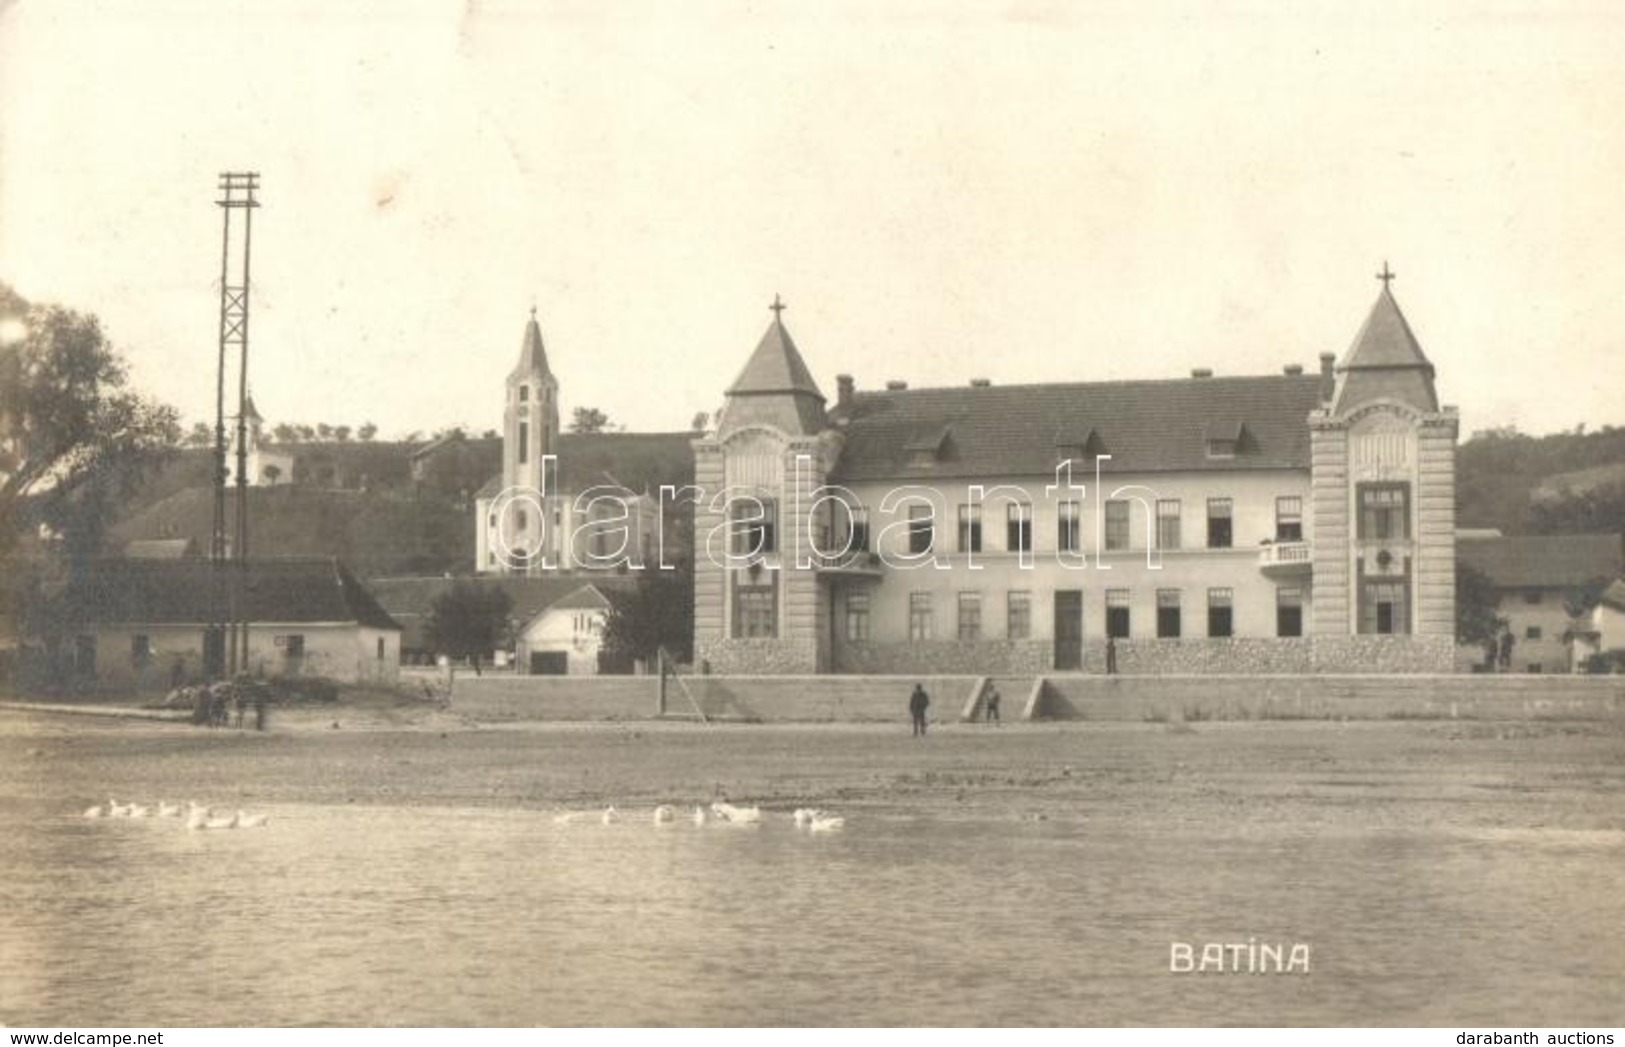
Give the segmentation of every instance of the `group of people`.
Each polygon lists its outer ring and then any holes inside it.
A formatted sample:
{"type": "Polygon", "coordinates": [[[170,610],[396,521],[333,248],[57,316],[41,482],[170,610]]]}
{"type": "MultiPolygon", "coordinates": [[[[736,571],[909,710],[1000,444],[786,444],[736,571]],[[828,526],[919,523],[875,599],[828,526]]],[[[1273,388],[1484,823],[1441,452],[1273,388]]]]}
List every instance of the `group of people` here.
{"type": "MultiPolygon", "coordinates": [[[[917,682],[910,696],[909,707],[914,737],[923,737],[927,730],[927,714],[930,704],[930,698],[923,685],[917,682]]],[[[1001,696],[996,686],[990,681],[982,699],[983,718],[984,722],[998,724],[1002,723],[1000,710],[1001,696]]]]}
{"type": "Polygon", "coordinates": [[[200,684],[180,689],[184,695],[189,691],[193,724],[213,728],[231,726],[234,713],[236,727],[243,728],[249,707],[253,709],[255,730],[266,730],[269,696],[266,684],[244,677],[232,681],[221,681],[211,684],[200,684]]]}

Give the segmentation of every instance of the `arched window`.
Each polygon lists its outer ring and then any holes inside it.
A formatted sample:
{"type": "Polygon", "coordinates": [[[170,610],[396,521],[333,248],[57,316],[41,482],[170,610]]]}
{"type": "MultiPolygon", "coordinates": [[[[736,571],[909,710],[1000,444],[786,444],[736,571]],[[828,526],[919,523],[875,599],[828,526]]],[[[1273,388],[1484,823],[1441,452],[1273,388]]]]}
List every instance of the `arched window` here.
{"type": "Polygon", "coordinates": [[[519,388],[519,395],[518,397],[521,402],[525,402],[529,400],[529,389],[528,385],[521,385],[519,388]]]}

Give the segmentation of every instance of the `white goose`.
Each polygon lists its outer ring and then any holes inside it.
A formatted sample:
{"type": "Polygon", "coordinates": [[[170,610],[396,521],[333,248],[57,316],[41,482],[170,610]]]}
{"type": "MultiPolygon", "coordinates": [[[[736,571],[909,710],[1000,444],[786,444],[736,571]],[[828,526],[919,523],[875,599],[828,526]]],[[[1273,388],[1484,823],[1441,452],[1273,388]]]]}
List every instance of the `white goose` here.
{"type": "Polygon", "coordinates": [[[128,809],[128,816],[132,818],[147,818],[152,816],[152,809],[144,805],[132,803],[128,809]]]}
{"type": "Polygon", "coordinates": [[[83,817],[90,819],[97,819],[105,817],[107,812],[103,806],[99,804],[86,809],[83,813],[83,817]]]}
{"type": "Polygon", "coordinates": [[[722,801],[712,803],[712,810],[721,820],[736,824],[755,824],[760,822],[762,817],[760,807],[741,807],[722,801]]]}
{"type": "Polygon", "coordinates": [[[114,818],[120,818],[129,817],[130,811],[130,805],[121,805],[115,799],[110,797],[108,801],[107,810],[107,817],[114,818]]]}
{"type": "Polygon", "coordinates": [[[708,817],[706,812],[703,807],[696,806],[693,815],[693,821],[696,826],[703,826],[707,823],[708,817]]]}
{"type": "Polygon", "coordinates": [[[804,828],[808,826],[812,820],[818,816],[819,812],[811,808],[799,808],[794,811],[793,817],[795,825],[799,828],[804,828]]]}
{"type": "Polygon", "coordinates": [[[157,816],[162,817],[180,817],[182,809],[178,804],[171,804],[160,801],[157,808],[157,816]]]}
{"type": "Polygon", "coordinates": [[[675,809],[669,805],[661,805],[656,807],[653,813],[653,819],[656,824],[672,823],[675,819],[675,809]]]}
{"type": "Polygon", "coordinates": [[[844,817],[821,814],[814,815],[809,824],[809,831],[814,832],[829,832],[838,831],[844,828],[845,822],[844,817]]]}
{"type": "Polygon", "coordinates": [[[601,817],[602,824],[606,826],[616,824],[619,820],[619,815],[614,806],[609,806],[603,813],[601,817]]]}
{"type": "Polygon", "coordinates": [[[251,828],[262,827],[268,824],[270,815],[264,813],[256,814],[250,814],[238,809],[236,816],[236,828],[251,828]]]}

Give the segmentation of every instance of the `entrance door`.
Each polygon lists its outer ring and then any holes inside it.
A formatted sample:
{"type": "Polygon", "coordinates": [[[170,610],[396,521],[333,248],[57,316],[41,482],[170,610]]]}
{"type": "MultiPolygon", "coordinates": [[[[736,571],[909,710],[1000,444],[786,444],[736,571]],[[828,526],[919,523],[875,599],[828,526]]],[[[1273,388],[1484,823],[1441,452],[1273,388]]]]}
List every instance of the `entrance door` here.
{"type": "Polygon", "coordinates": [[[1079,590],[1059,590],[1054,593],[1054,669],[1059,670],[1080,670],[1083,663],[1083,593],[1079,590]]]}
{"type": "Polygon", "coordinates": [[[568,653],[563,651],[536,651],[531,653],[530,664],[530,674],[535,675],[566,675],[568,671],[568,653]]]}
{"type": "Polygon", "coordinates": [[[211,626],[205,629],[203,639],[203,652],[204,674],[210,680],[222,678],[225,671],[225,632],[221,627],[211,626]]]}

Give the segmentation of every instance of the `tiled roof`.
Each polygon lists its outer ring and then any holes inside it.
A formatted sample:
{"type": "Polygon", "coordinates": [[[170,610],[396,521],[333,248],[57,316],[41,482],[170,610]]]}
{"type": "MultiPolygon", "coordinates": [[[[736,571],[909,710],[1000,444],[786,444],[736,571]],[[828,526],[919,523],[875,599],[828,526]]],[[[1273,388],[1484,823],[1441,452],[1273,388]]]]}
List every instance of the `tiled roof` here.
{"type": "MultiPolygon", "coordinates": [[[[413,649],[422,648],[422,628],[435,599],[452,588],[460,579],[445,577],[390,577],[371,579],[368,584],[388,613],[400,622],[404,630],[402,646],[413,649]]],[[[538,576],[500,576],[478,579],[475,584],[498,588],[507,593],[512,603],[510,616],[522,623],[527,622],[546,609],[586,588],[580,575],[551,573],[538,576]]],[[[636,585],[635,575],[595,578],[590,585],[595,591],[629,589],[636,585]]]]}
{"type": "Polygon", "coordinates": [[[126,545],[124,555],[131,559],[154,560],[173,560],[198,555],[197,543],[189,538],[134,540],[126,545]]]}
{"type": "MultiPolygon", "coordinates": [[[[692,482],[694,471],[692,441],[694,433],[563,433],[558,435],[559,484],[563,493],[577,493],[592,486],[618,484],[636,493],[657,493],[661,485],[683,486],[692,482]]],[[[494,498],[502,489],[502,479],[499,473],[478,489],[477,498],[494,498]]]]}
{"type": "Polygon", "coordinates": [[[1424,366],[1431,374],[1432,368],[1391,293],[1385,286],[1343,360],[1338,365],[1339,370],[1424,366]]]}
{"type": "MultiPolygon", "coordinates": [[[[145,560],[111,559],[97,562],[72,587],[74,602],[92,622],[139,624],[208,624],[214,617],[215,577],[209,560],[145,560]]],[[[243,618],[252,623],[353,623],[386,629],[400,628],[352,573],[337,560],[329,558],[249,560],[243,593],[243,618]]],[[[227,562],[228,575],[238,569],[236,562],[227,562]]]]}
{"type": "Polygon", "coordinates": [[[764,393],[806,393],[822,401],[823,396],[788,332],[780,320],[775,319],[769,326],[741,372],[727,390],[728,395],[764,393]]]}
{"type": "Polygon", "coordinates": [[[1590,535],[1512,536],[1457,540],[1457,558],[1487,575],[1501,588],[1569,588],[1581,586],[1596,578],[1618,578],[1625,567],[1625,541],[1620,534],[1594,534],[1590,535]]]}
{"type": "MultiPolygon", "coordinates": [[[[1069,443],[1088,442],[1092,452],[1112,456],[1101,464],[1103,473],[1310,468],[1308,416],[1320,404],[1319,376],[1280,375],[1255,377],[1213,377],[1170,380],[885,390],[856,393],[852,405],[837,417],[844,420],[845,444],[833,478],[837,481],[963,477],[1052,476],[1069,443]],[[1245,428],[1247,439],[1234,457],[1209,458],[1208,427],[1245,428]],[[946,431],[942,453],[928,463],[908,448],[934,440],[946,431]]],[[[1092,472],[1092,460],[1078,465],[1092,472]]]]}

